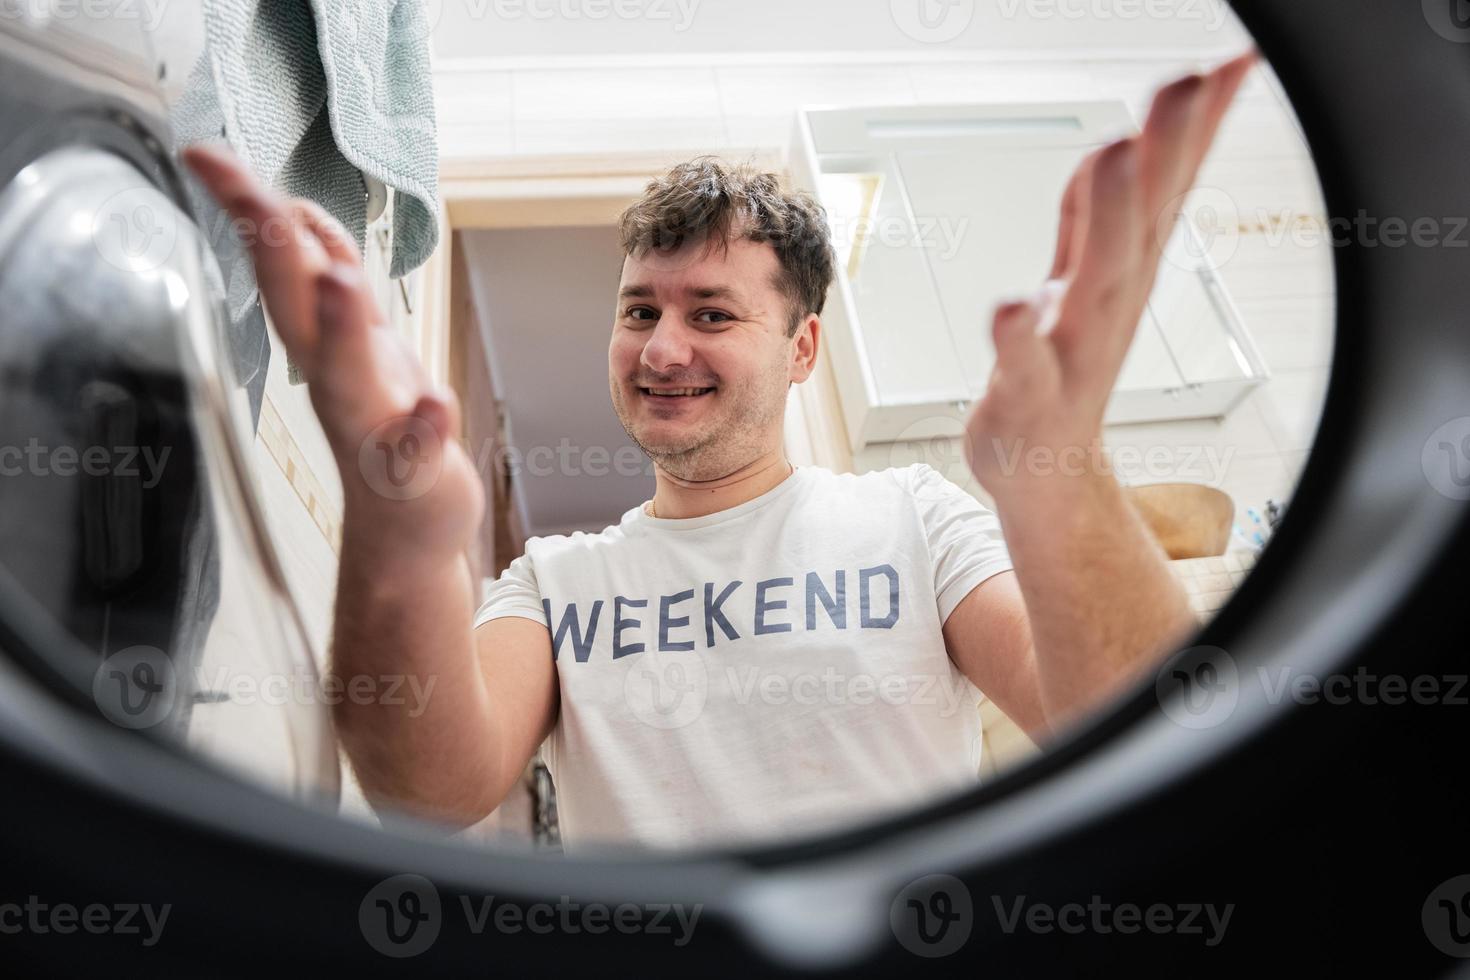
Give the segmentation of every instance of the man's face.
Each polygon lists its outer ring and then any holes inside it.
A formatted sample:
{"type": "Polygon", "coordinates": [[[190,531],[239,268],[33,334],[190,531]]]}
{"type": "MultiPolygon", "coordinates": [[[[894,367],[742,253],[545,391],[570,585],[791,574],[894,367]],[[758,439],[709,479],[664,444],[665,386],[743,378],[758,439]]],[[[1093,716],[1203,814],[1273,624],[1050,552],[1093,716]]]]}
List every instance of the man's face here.
{"type": "Polygon", "coordinates": [[[652,252],[639,259],[625,258],[609,352],[609,381],[614,408],[628,435],[666,472],[685,480],[713,480],[727,475],[780,445],[788,386],[809,376],[815,356],[817,319],[809,316],[793,338],[786,337],[791,301],[775,284],[781,267],[772,246],[732,238],[727,251],[697,241],[671,253],[652,252]],[[661,394],[667,391],[693,388],[698,394],[661,394]]]}

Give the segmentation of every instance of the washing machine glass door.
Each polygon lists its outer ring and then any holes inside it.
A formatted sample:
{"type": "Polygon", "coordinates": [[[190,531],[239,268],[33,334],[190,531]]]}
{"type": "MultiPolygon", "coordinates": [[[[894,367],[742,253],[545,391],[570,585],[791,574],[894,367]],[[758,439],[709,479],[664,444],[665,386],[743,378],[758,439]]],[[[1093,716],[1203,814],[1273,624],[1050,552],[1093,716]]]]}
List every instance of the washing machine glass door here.
{"type": "Polygon", "coordinates": [[[254,453],[243,397],[221,352],[222,303],[217,270],[194,222],[132,166],[113,153],[68,147],[34,161],[0,191],[0,563],[0,584],[24,596],[76,643],[30,653],[32,660],[88,694],[85,703],[124,731],[159,735],[292,795],[336,799],[338,768],[327,695],[262,522],[249,466],[254,453]]]}

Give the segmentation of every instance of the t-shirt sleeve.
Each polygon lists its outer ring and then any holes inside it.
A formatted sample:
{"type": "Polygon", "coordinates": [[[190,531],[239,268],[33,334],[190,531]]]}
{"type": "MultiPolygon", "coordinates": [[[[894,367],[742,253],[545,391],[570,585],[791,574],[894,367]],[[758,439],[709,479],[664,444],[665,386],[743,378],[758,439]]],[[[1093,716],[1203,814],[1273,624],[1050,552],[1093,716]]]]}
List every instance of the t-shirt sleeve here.
{"type": "Polygon", "coordinates": [[[546,623],[544,606],[530,554],[523,554],[513,560],[496,580],[489,583],[474,621],[475,628],[490,620],[507,616],[518,616],[546,623]]]}
{"type": "Polygon", "coordinates": [[[941,625],[970,591],[990,577],[1013,567],[1002,533],[998,517],[967,491],[946,478],[929,464],[919,462],[910,467],[910,488],[921,517],[934,570],[934,586],[941,625]]]}

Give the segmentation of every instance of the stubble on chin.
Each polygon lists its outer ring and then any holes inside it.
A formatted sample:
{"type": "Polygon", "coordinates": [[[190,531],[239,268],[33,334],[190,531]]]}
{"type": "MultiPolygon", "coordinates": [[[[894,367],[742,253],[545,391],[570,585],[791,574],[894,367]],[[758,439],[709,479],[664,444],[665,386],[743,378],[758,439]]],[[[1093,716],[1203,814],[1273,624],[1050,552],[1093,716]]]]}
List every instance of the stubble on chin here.
{"type": "Polygon", "coordinates": [[[701,430],[686,442],[679,445],[650,445],[644,442],[634,430],[626,403],[618,402],[621,423],[632,441],[658,466],[671,476],[690,482],[702,482],[721,479],[746,465],[763,451],[758,433],[764,432],[777,417],[784,418],[785,400],[777,396],[789,389],[789,383],[783,381],[762,397],[750,390],[722,389],[721,394],[727,401],[719,417],[705,420],[701,430]]]}

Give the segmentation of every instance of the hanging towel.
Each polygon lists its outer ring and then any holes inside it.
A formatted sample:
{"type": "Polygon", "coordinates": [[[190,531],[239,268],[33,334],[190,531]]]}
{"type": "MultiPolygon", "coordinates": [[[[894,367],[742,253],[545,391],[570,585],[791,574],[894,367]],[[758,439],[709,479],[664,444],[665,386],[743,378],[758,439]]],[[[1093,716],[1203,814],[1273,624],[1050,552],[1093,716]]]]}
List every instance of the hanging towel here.
{"type": "MultiPolygon", "coordinates": [[[[224,134],[260,178],[287,194],[317,201],[343,223],[362,251],[366,235],[366,174],[395,190],[390,275],[397,279],[423,264],[438,243],[438,155],[429,53],[430,20],[423,0],[203,0],[207,55],[188,87],[200,96],[176,106],[174,124],[180,142],[224,134]]],[[[256,299],[253,271],[247,267],[226,270],[231,320],[242,323],[256,299]]],[[[291,381],[301,381],[293,366],[291,381]]]]}

